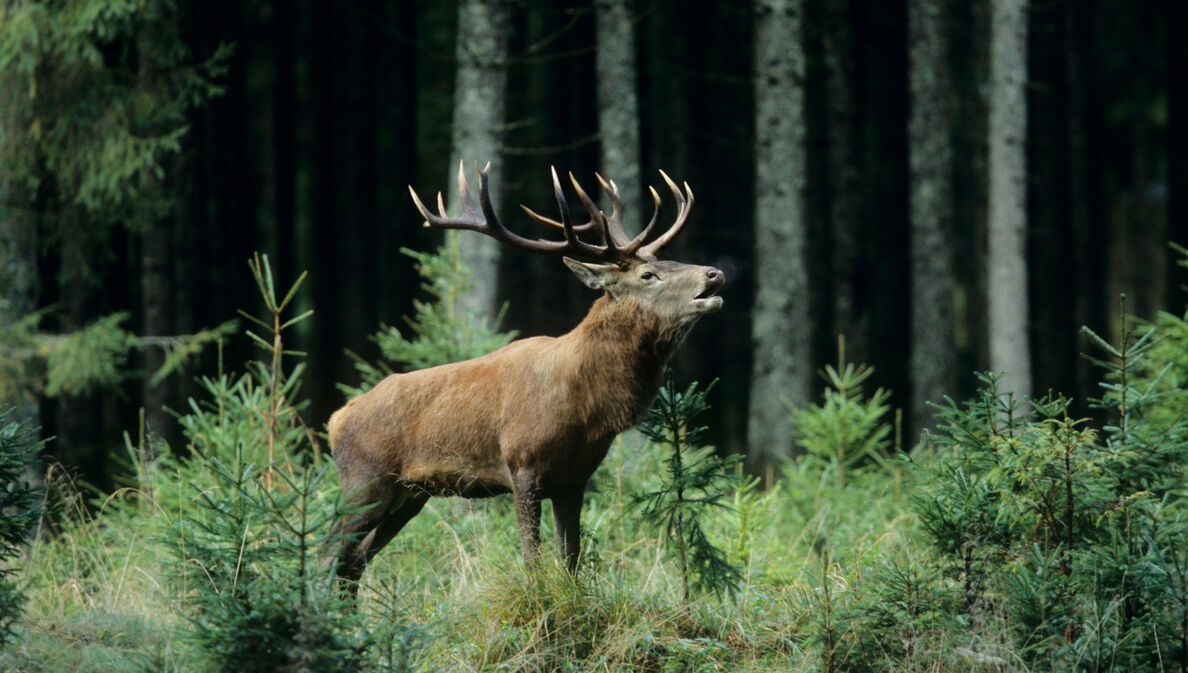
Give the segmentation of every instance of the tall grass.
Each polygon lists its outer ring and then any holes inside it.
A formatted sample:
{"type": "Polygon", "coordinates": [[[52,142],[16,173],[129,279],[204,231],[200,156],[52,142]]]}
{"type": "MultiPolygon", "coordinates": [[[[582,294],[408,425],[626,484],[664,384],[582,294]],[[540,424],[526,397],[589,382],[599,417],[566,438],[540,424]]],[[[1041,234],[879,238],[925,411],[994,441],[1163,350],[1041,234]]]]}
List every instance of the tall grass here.
{"type": "MultiPolygon", "coordinates": [[[[703,521],[716,540],[748,540],[746,554],[735,555],[744,572],[735,600],[700,600],[687,605],[682,598],[683,579],[657,536],[645,533],[631,507],[631,495],[647,491],[666,457],[664,450],[631,433],[618,441],[596,476],[584,510],[587,550],[576,578],[566,572],[558,555],[549,555],[536,571],[525,570],[519,558],[514,515],[504,498],[481,501],[434,499],[378,557],[364,577],[358,612],[361,632],[378,633],[385,622],[404,626],[373,650],[386,649],[394,661],[407,661],[413,653],[422,670],[550,670],[616,671],[813,670],[816,666],[806,628],[813,618],[803,595],[812,588],[805,570],[821,552],[822,537],[848,542],[834,554],[842,563],[859,561],[865,551],[901,538],[903,505],[889,488],[874,494],[806,494],[818,484],[808,479],[765,495],[739,489],[737,499],[752,499],[745,519],[726,509],[703,521]],[[847,496],[863,515],[839,505],[801,519],[799,501],[842,502],[847,496]]],[[[23,643],[0,657],[0,669],[38,671],[204,671],[187,616],[196,608],[189,590],[168,580],[178,574],[176,555],[170,549],[169,527],[191,507],[179,498],[166,506],[144,494],[177,491],[184,470],[166,458],[142,471],[142,483],[105,499],[95,511],[81,507],[61,516],[56,533],[37,541],[21,573],[32,585],[23,643]]]]}
{"type": "MultiPolygon", "coordinates": [[[[766,490],[740,472],[698,522],[739,574],[736,593],[686,600],[686,574],[672,560],[661,533],[644,524],[634,503],[661,488],[671,448],[632,431],[619,438],[592,480],[583,509],[583,554],[574,577],[555,551],[529,570],[522,562],[510,500],[432,499],[367,569],[354,611],[336,605],[328,571],[312,547],[333,541],[329,526],[339,507],[336,481],[313,427],[301,417],[296,357],[275,336],[290,322],[272,314],[256,338],[266,356],[241,376],[223,372],[201,381],[206,393],[178,415],[189,439],[187,447],[147,446],[140,432],[127,441],[128,486],[112,494],[95,494],[55,471],[48,482],[46,528],[15,569],[29,597],[18,643],[0,653],[0,671],[245,671],[234,664],[252,658],[251,670],[469,671],[892,671],[1185,670],[1188,666],[1188,563],[1185,559],[1183,462],[1188,443],[1182,403],[1188,369],[1188,321],[1164,315],[1154,327],[1167,338],[1130,338],[1107,353],[1103,428],[1062,415],[1063,406],[1041,400],[1024,413],[989,387],[971,404],[945,404],[941,434],[909,452],[896,447],[885,392],[860,390],[870,371],[843,361],[826,369],[823,403],[789,412],[789,431],[802,438],[802,454],[784,465],[777,486],[766,490]]],[[[261,274],[271,313],[284,304],[261,274]]],[[[546,502],[543,536],[553,538],[546,502]]]]}

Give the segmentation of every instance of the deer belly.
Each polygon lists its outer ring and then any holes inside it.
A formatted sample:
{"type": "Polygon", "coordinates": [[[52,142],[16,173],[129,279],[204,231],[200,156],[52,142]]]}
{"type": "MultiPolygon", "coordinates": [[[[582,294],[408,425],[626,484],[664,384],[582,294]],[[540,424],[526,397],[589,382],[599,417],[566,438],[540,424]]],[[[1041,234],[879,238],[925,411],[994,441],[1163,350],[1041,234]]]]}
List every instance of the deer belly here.
{"type": "Polygon", "coordinates": [[[471,498],[489,497],[511,492],[506,470],[502,465],[481,461],[451,460],[447,457],[442,457],[431,464],[420,463],[406,466],[399,476],[400,480],[431,496],[457,496],[471,498]]]}

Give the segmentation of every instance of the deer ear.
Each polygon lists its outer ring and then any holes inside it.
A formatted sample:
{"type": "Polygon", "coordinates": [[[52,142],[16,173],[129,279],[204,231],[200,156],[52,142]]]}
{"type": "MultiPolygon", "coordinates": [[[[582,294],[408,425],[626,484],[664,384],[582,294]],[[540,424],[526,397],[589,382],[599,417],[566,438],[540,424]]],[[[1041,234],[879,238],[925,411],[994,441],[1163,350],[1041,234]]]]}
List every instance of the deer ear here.
{"type": "Polygon", "coordinates": [[[604,265],[580,262],[568,257],[562,257],[563,261],[586,286],[592,289],[605,289],[610,271],[617,268],[613,265],[604,265]]]}

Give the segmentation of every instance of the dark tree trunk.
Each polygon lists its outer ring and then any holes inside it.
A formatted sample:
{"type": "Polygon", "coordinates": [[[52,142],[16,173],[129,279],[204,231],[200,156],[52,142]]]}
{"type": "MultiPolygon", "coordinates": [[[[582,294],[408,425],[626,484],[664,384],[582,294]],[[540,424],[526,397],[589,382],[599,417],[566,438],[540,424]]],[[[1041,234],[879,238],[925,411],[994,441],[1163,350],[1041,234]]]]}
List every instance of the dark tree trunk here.
{"type": "Polygon", "coordinates": [[[911,0],[908,7],[909,78],[911,95],[909,103],[910,218],[911,340],[910,366],[912,386],[910,422],[913,434],[932,425],[933,410],[928,404],[956,394],[957,373],[954,304],[955,289],[952,238],[952,151],[949,103],[952,99],[947,38],[950,34],[945,0],[911,0]]]}
{"type": "Polygon", "coordinates": [[[857,362],[868,360],[867,329],[859,299],[861,250],[860,211],[862,198],[861,181],[860,117],[858,98],[858,65],[855,46],[855,21],[850,0],[823,0],[822,45],[824,50],[828,172],[829,228],[832,235],[832,258],[833,332],[847,336],[847,348],[857,362]]]}
{"type": "MultiPolygon", "coordinates": [[[[9,325],[36,310],[40,283],[37,263],[38,249],[36,219],[30,209],[21,206],[29,200],[13,180],[8,167],[0,162],[0,329],[9,325]]],[[[18,389],[15,396],[3,400],[4,404],[13,406],[16,420],[24,420],[33,427],[41,427],[41,418],[38,400],[33,390],[18,389]]],[[[10,110],[11,84],[0,81],[0,111],[10,110]]],[[[0,112],[0,138],[12,131],[6,127],[6,117],[0,112]]],[[[40,469],[31,469],[30,479],[36,484],[41,482],[40,469]]]]}
{"type": "Polygon", "coordinates": [[[806,159],[805,137],[804,78],[805,66],[801,38],[803,5],[793,0],[769,0],[759,5],[755,31],[755,192],[755,295],[751,329],[753,357],[748,434],[748,458],[752,472],[770,472],[782,458],[792,455],[794,444],[788,421],[789,405],[802,405],[811,398],[811,324],[806,297],[810,295],[807,275],[804,192],[806,159]]]}
{"type": "MultiPolygon", "coordinates": [[[[143,233],[141,245],[140,276],[142,317],[141,334],[148,336],[165,336],[175,333],[170,318],[175,307],[172,302],[173,290],[168,262],[173,256],[169,240],[171,232],[169,224],[161,223],[143,233]]],[[[146,433],[164,437],[168,437],[167,427],[170,423],[165,407],[169,401],[167,384],[150,382],[151,376],[163,366],[165,354],[162,348],[147,348],[143,355],[145,377],[142,381],[141,404],[145,412],[146,433]]]]}
{"type": "Polygon", "coordinates": [[[989,0],[973,0],[969,2],[950,0],[948,6],[952,20],[953,44],[962,46],[951,51],[956,108],[954,135],[953,211],[958,292],[962,299],[957,308],[959,389],[962,395],[972,393],[978,383],[972,373],[989,369],[986,278],[987,154],[987,85],[989,74],[989,0]]]}
{"type": "MultiPolygon", "coordinates": [[[[1169,237],[1181,246],[1188,246],[1188,166],[1184,160],[1188,155],[1188,85],[1188,40],[1184,39],[1183,27],[1188,24],[1188,4],[1177,0],[1164,0],[1166,14],[1164,24],[1167,53],[1166,77],[1164,84],[1168,93],[1167,155],[1169,159],[1167,180],[1169,237]]],[[[1183,284],[1183,269],[1173,265],[1171,287],[1183,284]]]]}
{"type": "MultiPolygon", "coordinates": [[[[1100,141],[1102,115],[1098,103],[1101,99],[1097,91],[1098,69],[1093,45],[1098,3],[1094,0],[1063,4],[1064,52],[1066,74],[1067,156],[1067,193],[1069,242],[1074,256],[1073,323],[1070,327],[1078,329],[1085,324],[1104,335],[1108,318],[1099,299],[1104,293],[1101,270],[1105,267],[1105,256],[1101,243],[1105,238],[1102,195],[1100,141]]],[[[1074,370],[1076,399],[1086,401],[1100,393],[1096,383],[1097,374],[1088,358],[1075,358],[1074,370]]]]}
{"type": "MultiPolygon", "coordinates": [[[[637,92],[634,19],[627,0],[596,0],[596,81],[599,116],[599,132],[601,155],[601,170],[617,183],[624,203],[639,209],[641,216],[646,209],[643,197],[640,155],[640,113],[637,92]]],[[[632,235],[636,229],[627,226],[627,234],[632,235]]]]}

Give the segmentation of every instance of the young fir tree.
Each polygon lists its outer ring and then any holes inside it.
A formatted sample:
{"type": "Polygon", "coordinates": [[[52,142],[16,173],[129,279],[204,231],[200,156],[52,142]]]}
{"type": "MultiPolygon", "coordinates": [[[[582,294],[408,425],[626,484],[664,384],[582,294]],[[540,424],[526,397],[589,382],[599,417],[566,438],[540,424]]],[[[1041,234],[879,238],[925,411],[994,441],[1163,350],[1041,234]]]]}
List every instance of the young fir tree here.
{"type": "Polygon", "coordinates": [[[277,292],[267,258],[255,257],[251,266],[268,312],[262,319],[243,314],[261,329],[247,334],[266,354],[241,376],[223,374],[200,382],[210,398],[202,403],[191,401],[189,413],[178,417],[191,449],[191,457],[179,460],[177,481],[188,489],[171,532],[179,572],[175,582],[185,600],[183,607],[192,623],[194,641],[214,670],[261,671],[322,671],[407,670],[409,651],[382,646],[402,636],[404,625],[397,620],[371,629],[342,601],[331,567],[321,562],[325,550],[339,543],[332,525],[347,513],[341,505],[332,463],[320,450],[315,433],[302,421],[299,391],[303,365],[289,366],[286,361],[302,354],[284,349],[284,333],[313,312],[290,316],[288,310],[304,275],[282,296],[277,292]]]}
{"type": "Polygon", "coordinates": [[[0,29],[0,114],[0,163],[7,174],[5,202],[25,204],[42,215],[43,247],[54,243],[63,247],[63,273],[76,279],[89,273],[110,228],[121,224],[137,232],[158,222],[171,205],[162,185],[166,158],[179,152],[188,129],[187,113],[222,92],[216,81],[224,71],[232,50],[225,46],[205,60],[193,58],[178,34],[175,4],[167,0],[114,3],[97,0],[51,3],[17,0],[6,3],[0,29]]]}
{"type": "MultiPolygon", "coordinates": [[[[965,619],[984,627],[997,618],[1023,663],[1032,670],[1104,670],[1159,671],[1188,667],[1188,482],[1181,467],[1188,459],[1188,423],[1182,402],[1188,380],[1176,374],[1188,363],[1182,352],[1160,350],[1161,328],[1132,329],[1123,311],[1121,341],[1115,345],[1086,330],[1086,334],[1101,355],[1093,359],[1106,370],[1102,397],[1094,402],[1104,414],[1102,423],[1070,416],[1068,399],[1055,395],[1028,402],[1000,389],[998,376],[983,376],[984,387],[976,399],[962,406],[950,402],[940,409],[935,461],[925,466],[926,483],[915,502],[921,525],[946,563],[945,572],[963,587],[965,619]]],[[[1164,333],[1176,340],[1174,321],[1164,333]]]]}
{"type": "Polygon", "coordinates": [[[498,349],[515,338],[517,332],[498,332],[503,312],[491,324],[483,312],[461,300],[473,284],[470,270],[463,264],[455,237],[450,237],[446,244],[432,254],[402,248],[400,252],[416,260],[417,272],[425,279],[422,288],[430,295],[431,301],[414,301],[414,316],[405,320],[414,335],[409,339],[397,328],[385,325],[370,338],[379,346],[383,361],[373,364],[352,353],[356,369],[360,373],[361,383],[358,387],[339,385],[349,395],[361,394],[395,371],[420,369],[476,357],[498,349]]]}
{"type": "Polygon", "coordinates": [[[661,389],[640,430],[648,439],[670,449],[665,471],[658,489],[634,495],[632,504],[643,516],[644,520],[661,531],[666,545],[677,557],[682,584],[682,597],[687,604],[691,598],[691,585],[703,592],[732,595],[737,592],[741,579],[739,568],[729,562],[726,552],[712,543],[705,534],[702,524],[704,517],[713,510],[730,508],[724,500],[734,492],[738,476],[733,467],[738,461],[736,456],[723,460],[701,442],[706,427],[694,425],[694,419],[709,408],[706,399],[709,388],[700,389],[695,381],[682,392],[669,379],[661,389]]]}
{"type": "Polygon", "coordinates": [[[791,418],[797,442],[805,453],[797,459],[801,466],[822,471],[834,477],[843,489],[847,484],[847,475],[865,464],[886,464],[892,435],[886,416],[890,409],[887,403],[891,393],[879,387],[869,398],[864,397],[862,386],[875,371],[871,366],[847,362],[845,358],[845,340],[838,338],[838,366],[826,365],[820,374],[829,384],[824,391],[822,404],[812,403],[793,409],[791,418]]]}
{"type": "Polygon", "coordinates": [[[15,419],[11,408],[0,406],[0,649],[15,639],[15,627],[23,612],[25,597],[21,587],[15,583],[13,562],[19,555],[39,514],[37,491],[26,482],[26,470],[44,443],[35,441],[35,431],[19,420],[15,419]]]}
{"type": "MultiPolygon", "coordinates": [[[[187,309],[169,304],[165,252],[148,254],[175,218],[169,218],[177,191],[169,176],[188,132],[190,112],[222,93],[218,81],[230,60],[231,46],[222,46],[211,55],[193,56],[182,39],[177,3],[167,0],[45,2],[37,0],[9,0],[0,10],[0,333],[0,375],[21,377],[0,383],[0,391],[19,388],[8,400],[24,403],[26,416],[37,415],[36,405],[28,402],[41,392],[75,394],[95,384],[114,385],[128,373],[123,364],[132,345],[165,347],[167,354],[153,347],[144,357],[149,372],[176,369],[172,338],[132,340],[120,325],[127,316],[109,316],[87,327],[106,349],[67,357],[86,366],[56,369],[68,379],[60,384],[37,375],[47,351],[60,356],[62,339],[38,338],[37,348],[26,348],[19,338],[48,314],[57,319],[60,332],[74,332],[95,321],[99,272],[116,257],[111,248],[112,234],[118,227],[145,240],[140,248],[145,296],[143,331],[157,336],[175,331],[162,318],[187,309]],[[52,312],[37,312],[33,322],[22,319],[37,308],[38,295],[54,297],[55,291],[41,292],[38,268],[56,268],[59,304],[52,312]]],[[[58,453],[69,462],[86,462],[94,436],[85,408],[58,412],[58,453]]],[[[148,404],[147,414],[160,420],[161,404],[148,404]]]]}

